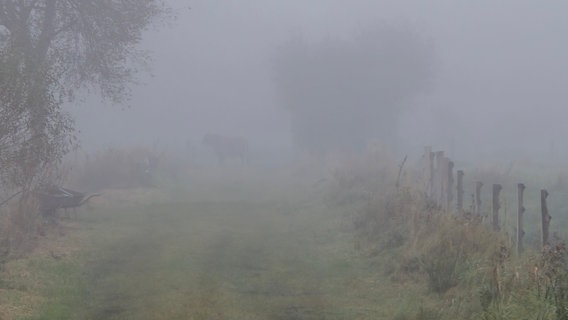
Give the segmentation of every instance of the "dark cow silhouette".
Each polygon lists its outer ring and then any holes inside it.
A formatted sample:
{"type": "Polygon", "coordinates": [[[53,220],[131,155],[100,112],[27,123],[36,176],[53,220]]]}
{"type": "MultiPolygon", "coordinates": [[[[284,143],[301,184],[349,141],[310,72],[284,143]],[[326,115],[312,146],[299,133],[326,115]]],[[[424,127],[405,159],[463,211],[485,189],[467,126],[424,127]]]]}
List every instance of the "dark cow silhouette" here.
{"type": "Polygon", "coordinates": [[[100,193],[96,193],[88,195],[84,193],[68,189],[60,186],[52,185],[46,185],[38,190],[36,193],[39,199],[40,211],[47,216],[54,216],[58,208],[64,209],[67,214],[67,209],[72,208],[76,215],[76,209],[84,204],[93,197],[102,195],[100,193]]]}
{"type": "Polygon", "coordinates": [[[245,138],[239,137],[230,137],[214,134],[206,134],[203,139],[202,144],[207,146],[211,148],[215,153],[217,157],[220,164],[224,163],[226,159],[235,158],[240,160],[243,164],[248,164],[249,160],[249,146],[248,142],[245,138]]]}

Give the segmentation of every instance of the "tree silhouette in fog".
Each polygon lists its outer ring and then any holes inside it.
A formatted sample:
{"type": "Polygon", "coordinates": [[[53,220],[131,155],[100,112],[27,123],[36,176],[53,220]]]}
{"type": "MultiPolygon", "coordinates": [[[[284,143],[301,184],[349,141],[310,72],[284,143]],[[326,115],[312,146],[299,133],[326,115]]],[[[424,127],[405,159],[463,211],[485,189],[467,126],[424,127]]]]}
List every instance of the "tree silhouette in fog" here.
{"type": "Polygon", "coordinates": [[[62,108],[64,101],[73,101],[81,89],[95,90],[105,98],[117,103],[123,102],[128,96],[128,89],[134,78],[137,69],[145,63],[146,54],[136,48],[143,31],[166,16],[168,11],[162,0],[141,0],[137,1],[121,0],[1,0],[0,5],[0,118],[2,122],[0,129],[0,177],[3,183],[22,186],[32,184],[39,172],[45,172],[45,167],[59,160],[75,142],[73,120],[62,108]]]}
{"type": "Polygon", "coordinates": [[[293,138],[297,146],[308,151],[320,154],[332,151],[355,151],[362,150],[370,139],[379,139],[389,142],[395,141],[398,117],[409,100],[427,88],[433,75],[434,56],[432,46],[411,29],[380,26],[366,30],[347,40],[329,37],[317,43],[309,43],[301,37],[294,37],[280,47],[273,60],[273,72],[275,85],[281,106],[290,112],[293,138]]]}

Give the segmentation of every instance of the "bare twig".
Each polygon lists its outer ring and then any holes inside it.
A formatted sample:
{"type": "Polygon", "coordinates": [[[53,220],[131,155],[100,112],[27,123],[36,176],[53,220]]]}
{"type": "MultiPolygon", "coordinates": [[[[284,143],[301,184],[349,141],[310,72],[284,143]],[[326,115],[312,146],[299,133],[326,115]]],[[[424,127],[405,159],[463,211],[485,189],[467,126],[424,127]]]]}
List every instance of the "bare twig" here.
{"type": "Polygon", "coordinates": [[[403,160],[399,166],[399,169],[397,177],[396,186],[397,190],[399,188],[400,178],[403,168],[407,159],[407,155],[406,154],[403,160]]]}
{"type": "Polygon", "coordinates": [[[16,193],[12,195],[6,199],[4,201],[0,202],[0,206],[2,206],[16,196],[23,192],[23,190],[21,190],[16,193]]]}

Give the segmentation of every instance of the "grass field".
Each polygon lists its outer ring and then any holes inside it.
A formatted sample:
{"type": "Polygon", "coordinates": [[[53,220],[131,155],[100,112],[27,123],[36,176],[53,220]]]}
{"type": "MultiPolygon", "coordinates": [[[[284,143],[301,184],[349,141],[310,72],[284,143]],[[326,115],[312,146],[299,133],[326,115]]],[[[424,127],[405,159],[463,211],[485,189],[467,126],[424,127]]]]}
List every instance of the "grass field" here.
{"type": "Polygon", "coordinates": [[[31,309],[11,313],[23,315],[22,319],[374,319],[386,317],[393,312],[392,299],[399,300],[396,305],[414,297],[398,297],[378,275],[376,268],[356,255],[351,231],[340,213],[329,209],[317,197],[317,191],[301,183],[283,186],[274,180],[257,180],[239,174],[234,177],[239,188],[217,175],[225,183],[197,188],[176,189],[169,192],[153,191],[122,191],[125,201],[119,201],[120,193],[113,193],[94,204],[95,210],[81,210],[77,220],[65,220],[56,228],[63,233],[45,245],[44,251],[26,259],[9,262],[7,270],[24,270],[28,276],[16,274],[5,277],[4,289],[15,298],[11,301],[4,300],[4,309],[28,303],[31,309]],[[34,313],[33,307],[41,305],[34,313]]]}
{"type": "Polygon", "coordinates": [[[390,176],[364,166],[362,172],[352,168],[321,180],[324,171],[296,169],[277,172],[232,168],[195,171],[181,180],[153,188],[105,190],[104,195],[94,201],[91,209],[82,208],[76,219],[63,219],[51,227],[32,254],[6,263],[0,278],[0,319],[48,320],[58,319],[386,319],[409,320],[442,319],[516,319],[520,315],[541,319],[556,319],[553,298],[540,295],[540,288],[551,288],[552,278],[543,273],[536,287],[529,270],[537,263],[543,271],[562,272],[562,266],[538,262],[532,252],[522,257],[511,257],[504,238],[490,232],[485,226],[475,225],[444,215],[433,216],[411,192],[388,193],[390,176]]]}

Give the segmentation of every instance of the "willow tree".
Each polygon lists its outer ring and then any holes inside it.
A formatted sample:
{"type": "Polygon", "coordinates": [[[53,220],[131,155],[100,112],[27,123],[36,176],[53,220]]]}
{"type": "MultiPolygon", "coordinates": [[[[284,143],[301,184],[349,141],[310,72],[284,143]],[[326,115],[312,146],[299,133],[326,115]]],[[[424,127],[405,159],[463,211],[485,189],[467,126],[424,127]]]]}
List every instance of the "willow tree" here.
{"type": "Polygon", "coordinates": [[[96,91],[104,98],[116,103],[123,103],[128,96],[129,86],[133,81],[137,70],[147,62],[147,54],[136,47],[145,30],[157,23],[165,21],[167,6],[160,0],[0,0],[0,178],[5,187],[31,187],[47,172],[47,168],[61,159],[75,143],[73,120],[62,108],[64,102],[76,100],[77,94],[87,89],[96,91]]]}
{"type": "Polygon", "coordinates": [[[362,151],[369,140],[378,138],[392,144],[396,141],[397,121],[404,108],[412,105],[412,99],[429,87],[434,71],[434,52],[431,44],[411,29],[382,26],[376,26],[347,39],[329,37],[319,42],[308,42],[300,38],[294,38],[283,45],[277,53],[273,61],[275,88],[279,96],[279,104],[290,113],[293,138],[297,146],[313,153],[323,154],[338,151],[362,151]]]}

